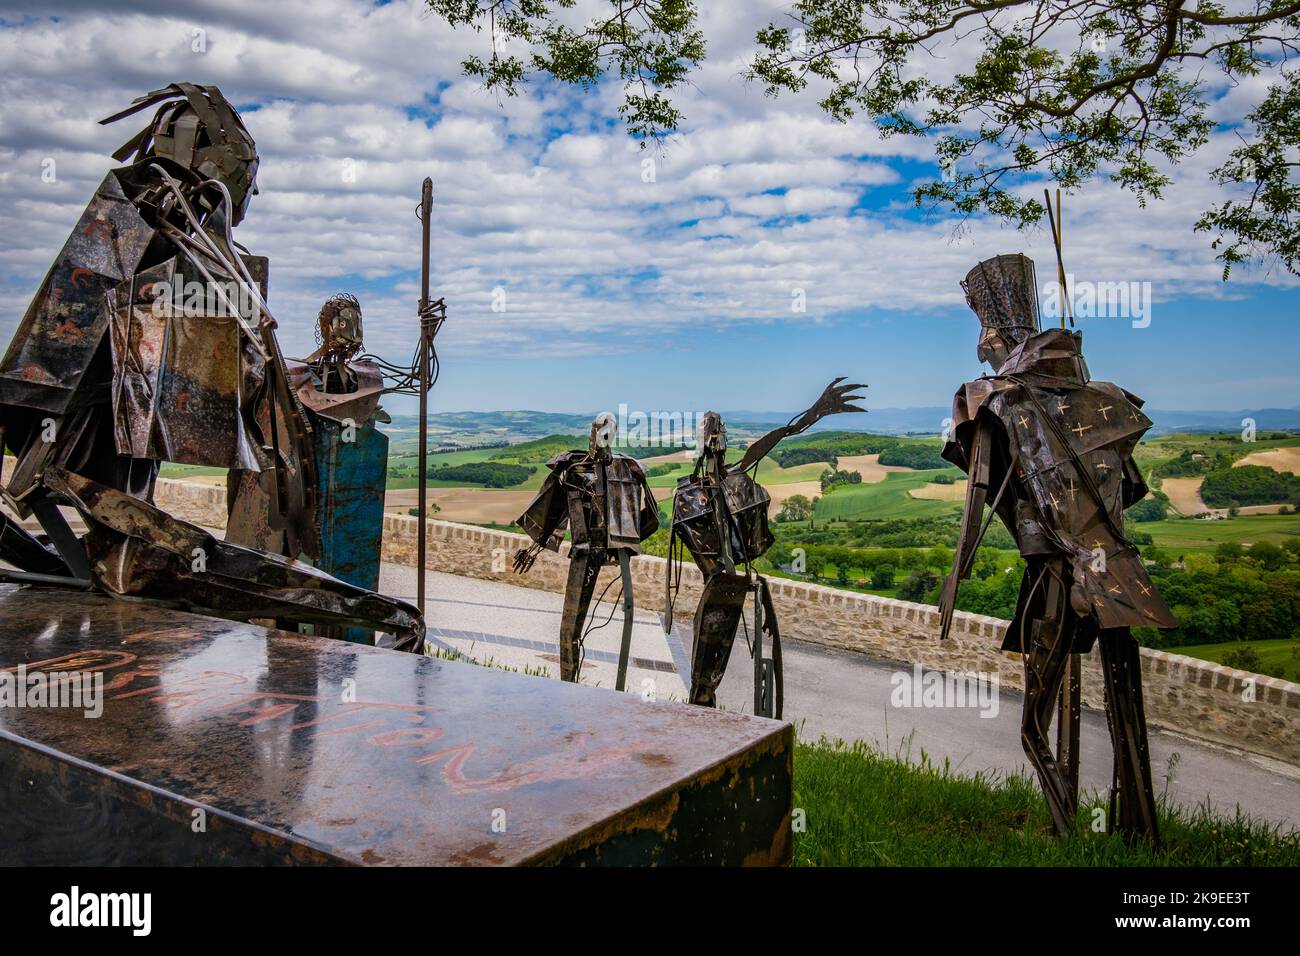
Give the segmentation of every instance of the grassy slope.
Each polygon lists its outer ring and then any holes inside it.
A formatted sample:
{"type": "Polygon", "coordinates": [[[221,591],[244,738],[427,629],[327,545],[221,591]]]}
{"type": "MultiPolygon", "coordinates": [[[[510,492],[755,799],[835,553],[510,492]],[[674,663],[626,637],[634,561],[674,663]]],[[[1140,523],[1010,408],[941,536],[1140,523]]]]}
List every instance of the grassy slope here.
{"type": "MultiPolygon", "coordinates": [[[[1026,777],[958,776],[948,768],[904,763],[861,744],[851,746],[798,744],[794,759],[794,808],[804,810],[806,829],[795,833],[794,859],[795,865],[994,866],[1149,866],[1300,865],[1300,831],[1283,832],[1248,820],[1212,816],[1206,812],[1162,805],[1161,823],[1164,851],[1156,854],[1147,846],[1127,847],[1120,838],[1091,831],[1092,802],[1081,808],[1076,833],[1065,839],[1054,839],[1043,796],[1036,783],[1026,777]]],[[[1156,768],[1158,782],[1163,784],[1163,768],[1156,768]]]]}

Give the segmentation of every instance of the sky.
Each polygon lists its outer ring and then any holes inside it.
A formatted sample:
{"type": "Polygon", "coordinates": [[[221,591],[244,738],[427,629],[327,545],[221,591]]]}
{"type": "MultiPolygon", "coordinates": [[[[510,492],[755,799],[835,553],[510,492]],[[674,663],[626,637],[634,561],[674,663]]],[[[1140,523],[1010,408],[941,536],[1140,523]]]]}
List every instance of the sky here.
{"type": "MultiPolygon", "coordinates": [[[[112,161],[109,154],[141,126],[149,112],[103,128],[95,123],[146,92],[178,80],[217,85],[238,108],[260,152],[259,191],[235,238],[270,261],[270,302],[286,354],[310,353],[316,312],[330,294],[349,290],[362,300],[368,349],[397,361],[408,358],[416,336],[420,239],[415,210],[423,177],[435,180],[433,293],[448,303],[448,319],[437,342],[443,370],[430,409],[581,411],[626,405],[633,410],[792,410],[804,407],[837,375],[868,384],[866,407],[946,406],[958,384],[982,372],[975,355],[976,321],[964,303],[958,282],[981,258],[1020,250],[1035,258],[1041,279],[1055,268],[1049,233],[914,210],[908,187],[936,173],[929,145],[919,139],[881,139],[864,120],[838,124],[817,110],[814,93],[772,99],[742,78],[758,27],[782,18],[786,4],[761,0],[701,3],[708,59],[676,99],[686,118],[679,132],[660,148],[641,150],[621,126],[617,85],[585,91],[550,82],[535,83],[521,97],[501,98],[460,74],[460,61],[487,48],[485,36],[450,29],[417,4],[333,0],[118,1],[110,12],[58,1],[0,5],[0,342],[7,342],[45,272],[112,161]]],[[[1237,143],[1238,126],[1263,89],[1260,80],[1214,91],[1218,129],[1207,146],[1171,172],[1175,183],[1147,207],[1105,180],[1064,198],[1065,258],[1076,284],[1121,283],[1135,291],[1142,314],[1080,319],[1093,376],[1119,382],[1154,408],[1196,410],[1300,406],[1297,279],[1269,262],[1236,269],[1226,285],[1206,235],[1191,231],[1200,213],[1225,195],[1208,177],[1237,143]]],[[[954,69],[968,53],[954,49],[935,68],[954,69]]]]}

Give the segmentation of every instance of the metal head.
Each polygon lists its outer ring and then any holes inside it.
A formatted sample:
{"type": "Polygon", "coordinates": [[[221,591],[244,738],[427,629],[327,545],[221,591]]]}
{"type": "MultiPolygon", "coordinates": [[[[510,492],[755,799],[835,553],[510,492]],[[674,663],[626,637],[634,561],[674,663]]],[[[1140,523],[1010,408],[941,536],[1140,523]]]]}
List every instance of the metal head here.
{"type": "Polygon", "coordinates": [[[1022,254],[1002,255],[980,262],[961,283],[967,302],[981,322],[982,330],[977,350],[980,360],[991,364],[995,370],[1000,368],[1011,351],[1039,330],[1036,277],[1033,261],[1022,254]]]}
{"type": "Polygon", "coordinates": [[[589,438],[589,453],[596,457],[609,458],[613,447],[617,428],[617,421],[614,415],[606,412],[599,415],[594,419],[590,429],[589,438]]]}
{"type": "Polygon", "coordinates": [[[255,182],[258,160],[255,144],[238,114],[215,86],[176,83],[137,98],[130,107],[100,121],[101,125],[111,123],[160,103],[151,122],[114,153],[113,159],[137,163],[154,157],[168,160],[193,173],[202,180],[215,180],[223,183],[232,198],[231,225],[236,225],[242,220],[251,198],[257,191],[255,182]]]}
{"type": "Polygon", "coordinates": [[[363,325],[361,308],[358,299],[347,293],[339,293],[328,300],[321,309],[318,318],[322,351],[326,356],[349,359],[363,348],[363,325]]]}
{"type": "Polygon", "coordinates": [[[707,411],[700,418],[697,426],[696,441],[697,457],[707,454],[720,454],[725,453],[727,446],[726,426],[719,413],[712,411],[707,411]]]}

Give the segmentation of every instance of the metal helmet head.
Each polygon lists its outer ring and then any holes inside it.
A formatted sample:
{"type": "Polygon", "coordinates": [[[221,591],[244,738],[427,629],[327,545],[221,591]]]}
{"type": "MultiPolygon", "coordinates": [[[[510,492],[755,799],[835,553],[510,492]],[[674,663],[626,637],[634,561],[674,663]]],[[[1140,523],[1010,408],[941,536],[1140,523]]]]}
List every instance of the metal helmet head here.
{"type": "Polygon", "coordinates": [[[318,318],[320,338],[323,352],[332,357],[349,359],[363,348],[363,324],[361,308],[358,299],[347,293],[340,293],[328,299],[321,309],[318,318]]]}
{"type": "Polygon", "coordinates": [[[981,262],[969,272],[961,284],[968,304],[976,314],[982,326],[977,352],[981,361],[989,362],[996,371],[1003,364],[1011,351],[1039,330],[1036,277],[1033,261],[1022,254],[999,255],[981,262]]]}
{"type": "Polygon", "coordinates": [[[696,441],[697,457],[707,454],[720,454],[725,453],[727,446],[727,436],[725,423],[719,413],[712,411],[707,411],[700,418],[697,426],[696,441]]]}
{"type": "Polygon", "coordinates": [[[252,195],[256,194],[257,154],[255,144],[236,111],[215,86],[176,83],[137,98],[130,107],[99,122],[108,124],[158,104],[153,120],[112,155],[115,160],[136,163],[155,157],[168,160],[192,172],[203,181],[214,180],[223,183],[232,198],[231,225],[237,225],[243,218],[252,195]]]}

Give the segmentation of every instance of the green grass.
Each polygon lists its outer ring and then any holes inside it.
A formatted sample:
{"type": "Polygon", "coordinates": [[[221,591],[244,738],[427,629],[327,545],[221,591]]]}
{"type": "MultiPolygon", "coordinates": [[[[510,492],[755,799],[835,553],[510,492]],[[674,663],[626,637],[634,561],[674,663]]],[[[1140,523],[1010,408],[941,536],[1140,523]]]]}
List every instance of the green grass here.
{"type": "Polygon", "coordinates": [[[183,479],[204,476],[210,476],[219,475],[224,477],[228,474],[228,469],[217,467],[188,465],[167,462],[162,464],[159,470],[159,477],[175,479],[183,479]]]}
{"type": "Polygon", "coordinates": [[[844,486],[827,495],[823,495],[816,508],[815,517],[819,520],[846,520],[858,518],[924,518],[961,512],[962,501],[921,500],[912,497],[907,493],[933,481],[935,476],[948,473],[948,468],[905,472],[890,472],[883,481],[859,485],[844,486]]]}
{"type": "Polygon", "coordinates": [[[1169,518],[1161,521],[1140,523],[1135,526],[1138,530],[1152,534],[1155,545],[1178,553],[1187,550],[1211,550],[1221,542],[1232,542],[1246,544],[1264,541],[1279,543],[1300,534],[1300,515],[1254,514],[1214,521],[1185,518],[1169,518]]]}
{"type": "MultiPolygon", "coordinates": [[[[1091,830],[1092,808],[1105,802],[1085,795],[1075,833],[1063,839],[1054,838],[1044,799],[1036,782],[1024,776],[959,775],[949,765],[936,766],[923,756],[919,764],[907,763],[862,744],[822,741],[817,744],[798,743],[794,757],[794,808],[803,811],[804,832],[796,827],[793,858],[798,866],[1300,866],[1300,830],[1285,831],[1241,816],[1217,816],[1204,808],[1188,809],[1161,802],[1160,821],[1163,850],[1155,853],[1148,845],[1126,846],[1122,839],[1091,830]]],[[[1164,784],[1164,768],[1155,768],[1158,788],[1164,784]]]]}
{"type": "Polygon", "coordinates": [[[1300,657],[1295,652],[1300,643],[1293,640],[1279,639],[1250,642],[1232,641],[1220,643],[1162,648],[1169,653],[1184,655],[1221,664],[1225,653],[1249,646],[1258,654],[1265,667],[1270,670],[1282,667],[1284,679],[1300,683],[1300,657]]]}

